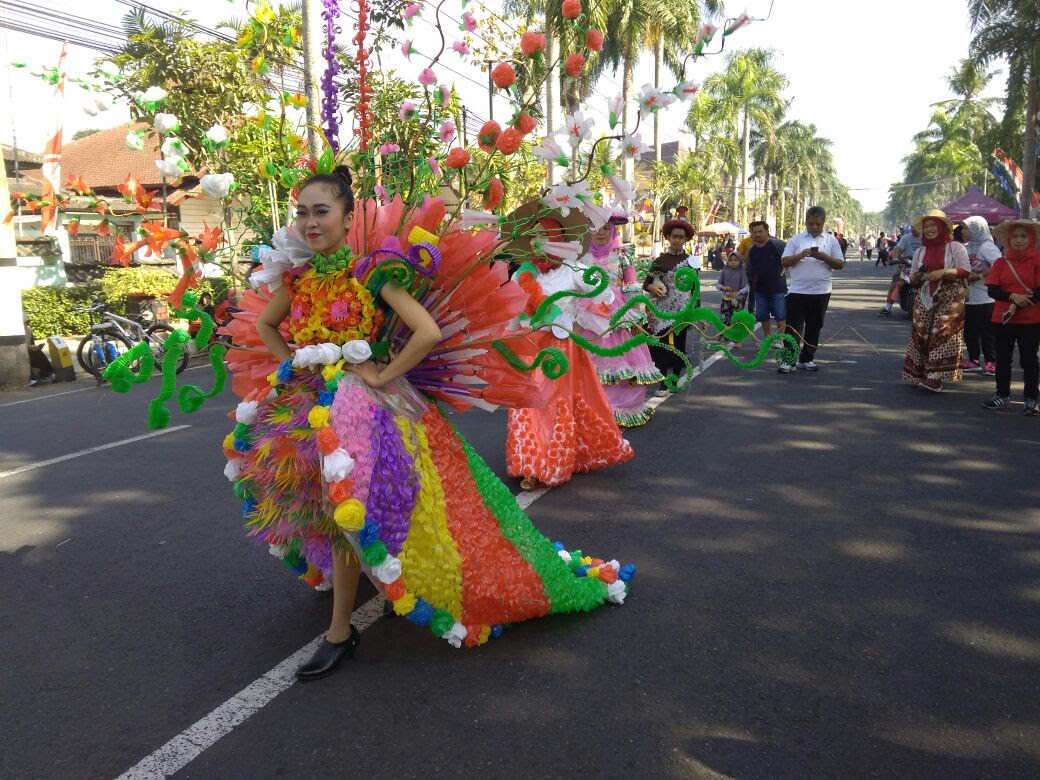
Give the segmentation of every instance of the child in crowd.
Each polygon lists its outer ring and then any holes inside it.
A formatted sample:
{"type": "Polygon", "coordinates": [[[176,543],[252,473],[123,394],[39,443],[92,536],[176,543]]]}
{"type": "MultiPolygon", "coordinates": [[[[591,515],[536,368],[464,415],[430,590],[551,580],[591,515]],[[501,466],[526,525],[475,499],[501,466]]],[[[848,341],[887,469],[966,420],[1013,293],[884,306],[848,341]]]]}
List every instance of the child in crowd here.
{"type": "MultiPolygon", "coordinates": [[[[742,266],[740,257],[735,251],[728,256],[726,267],[720,272],[716,287],[723,295],[720,305],[720,315],[727,326],[731,325],[733,314],[744,309],[750,285],[746,271],[742,266]]],[[[737,346],[732,341],[729,346],[737,346]]]]}

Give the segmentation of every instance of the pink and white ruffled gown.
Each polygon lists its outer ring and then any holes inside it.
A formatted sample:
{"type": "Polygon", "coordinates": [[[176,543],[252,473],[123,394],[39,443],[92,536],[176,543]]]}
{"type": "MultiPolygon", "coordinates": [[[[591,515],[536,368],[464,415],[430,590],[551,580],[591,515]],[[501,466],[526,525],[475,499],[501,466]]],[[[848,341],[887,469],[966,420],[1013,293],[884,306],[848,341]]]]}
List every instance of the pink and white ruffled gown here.
{"type": "MultiPolygon", "coordinates": [[[[592,353],[592,359],[617,422],[621,427],[638,427],[649,421],[654,412],[647,399],[647,385],[656,385],[664,380],[653,361],[647,346],[641,345],[616,357],[602,357],[592,353]]],[[[620,245],[616,235],[610,244],[600,247],[593,243],[582,262],[598,265],[608,273],[614,295],[606,314],[608,319],[625,304],[628,295],[642,290],[633,278],[626,284],[622,270],[620,245]]],[[[646,315],[637,307],[629,311],[622,323],[612,331],[602,334],[579,327],[579,333],[600,347],[610,348],[624,342],[638,332],[637,327],[646,315]]]]}

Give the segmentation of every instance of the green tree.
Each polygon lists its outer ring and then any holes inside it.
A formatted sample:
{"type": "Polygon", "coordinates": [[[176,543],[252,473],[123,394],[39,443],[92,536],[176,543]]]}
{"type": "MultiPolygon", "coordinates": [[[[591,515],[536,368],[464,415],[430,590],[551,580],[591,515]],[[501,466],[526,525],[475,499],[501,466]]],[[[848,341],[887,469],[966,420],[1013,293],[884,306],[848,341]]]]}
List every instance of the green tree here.
{"type": "Polygon", "coordinates": [[[728,118],[730,131],[741,145],[742,153],[739,188],[733,183],[731,213],[743,223],[746,215],[738,209],[741,200],[746,204],[752,130],[754,127],[763,137],[771,138],[773,128],[786,105],[780,94],[787,85],[787,78],[773,66],[773,53],[762,48],[731,52],[727,57],[725,70],[710,76],[705,80],[704,89],[716,102],[719,113],[728,118]]]}
{"type": "MultiPolygon", "coordinates": [[[[1020,196],[1020,208],[1023,215],[1030,214],[1032,194],[1037,188],[1036,174],[1037,140],[1036,116],[1040,105],[1040,0],[968,0],[969,19],[974,35],[971,45],[971,55],[984,64],[1004,56],[1009,60],[1011,76],[1016,77],[1024,87],[1024,132],[1022,136],[1022,165],[1024,182],[1020,196]]],[[[1005,111],[1020,113],[1023,107],[1018,95],[1010,92],[1005,111]]]]}

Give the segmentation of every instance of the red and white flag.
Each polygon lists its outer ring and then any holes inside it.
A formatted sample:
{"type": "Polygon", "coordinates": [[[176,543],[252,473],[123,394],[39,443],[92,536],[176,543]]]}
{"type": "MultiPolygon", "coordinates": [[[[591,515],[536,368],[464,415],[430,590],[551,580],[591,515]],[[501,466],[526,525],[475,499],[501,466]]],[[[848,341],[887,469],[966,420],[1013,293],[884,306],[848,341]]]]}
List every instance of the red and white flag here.
{"type": "Polygon", "coordinates": [[[52,236],[56,234],[59,195],[62,187],[60,165],[62,145],[64,104],[66,41],[62,48],[57,71],[58,76],[53,101],[56,120],[56,127],[53,135],[48,141],[44,151],[41,172],[43,176],[42,197],[44,204],[41,208],[41,233],[45,236],[52,236]]]}

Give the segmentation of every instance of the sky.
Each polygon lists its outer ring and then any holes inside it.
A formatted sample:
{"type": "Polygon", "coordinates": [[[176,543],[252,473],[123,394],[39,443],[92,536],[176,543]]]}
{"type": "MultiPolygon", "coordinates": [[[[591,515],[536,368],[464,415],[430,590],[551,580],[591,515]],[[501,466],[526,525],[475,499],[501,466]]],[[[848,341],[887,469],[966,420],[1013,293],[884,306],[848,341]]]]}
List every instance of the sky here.
{"type": "MultiPolygon", "coordinates": [[[[777,68],[788,77],[789,117],[816,124],[820,136],[830,138],[839,176],[868,211],[883,209],[890,183],[901,180],[901,158],[912,150],[912,135],[926,127],[935,103],[952,96],[943,79],[967,53],[970,39],[964,0],[747,0],[746,10],[753,17],[767,17],[738,31],[726,41],[727,49],[759,47],[775,49],[777,68]]],[[[0,28],[0,139],[9,144],[16,133],[19,146],[38,153],[53,130],[54,116],[47,101],[50,88],[25,70],[8,67],[9,62],[26,62],[31,66],[57,64],[61,43],[0,28]]],[[[150,0],[149,5],[170,12],[184,10],[198,22],[211,26],[228,17],[246,17],[245,0],[150,0]]],[[[454,80],[463,102],[485,119],[487,114],[486,74],[449,51],[442,61],[467,78],[443,71],[440,78],[454,80]]],[[[128,120],[126,108],[117,106],[92,118],[81,109],[87,101],[81,89],[69,88],[64,114],[65,139],[80,129],[109,127],[128,120]]],[[[589,113],[597,122],[596,130],[606,130],[606,100],[620,92],[621,69],[598,82],[589,113]]],[[[91,0],[90,19],[116,27],[127,8],[115,0],[91,0]]],[[[70,46],[66,71],[71,75],[86,75],[98,53],[70,46]]],[[[663,140],[683,140],[683,106],[675,106],[662,116],[663,140]]],[[[710,56],[688,64],[687,78],[699,82],[723,66],[723,56],[710,56]]],[[[406,63],[395,50],[383,56],[403,77],[415,76],[424,63],[419,55],[406,63]]],[[[80,15],[85,5],[78,0],[24,0],[26,4],[80,15]]],[[[636,68],[635,87],[652,81],[652,57],[647,53],[636,68]]],[[[421,51],[433,28],[419,21],[408,34],[421,51]]],[[[1004,95],[1004,74],[994,79],[988,97],[1004,95]]],[[[454,16],[461,16],[461,0],[450,0],[443,8],[454,16]]],[[[499,99],[495,103],[496,119],[508,116],[506,101],[499,99]]],[[[497,12],[501,0],[486,0],[490,9],[497,12]]],[[[649,124],[642,136],[647,143],[652,139],[649,124]]],[[[674,82],[669,74],[664,81],[669,88],[674,82]]],[[[744,8],[731,5],[731,15],[744,8]]],[[[454,30],[448,22],[449,45],[454,30]]],[[[0,6],[0,22],[6,13],[0,6]]]]}

